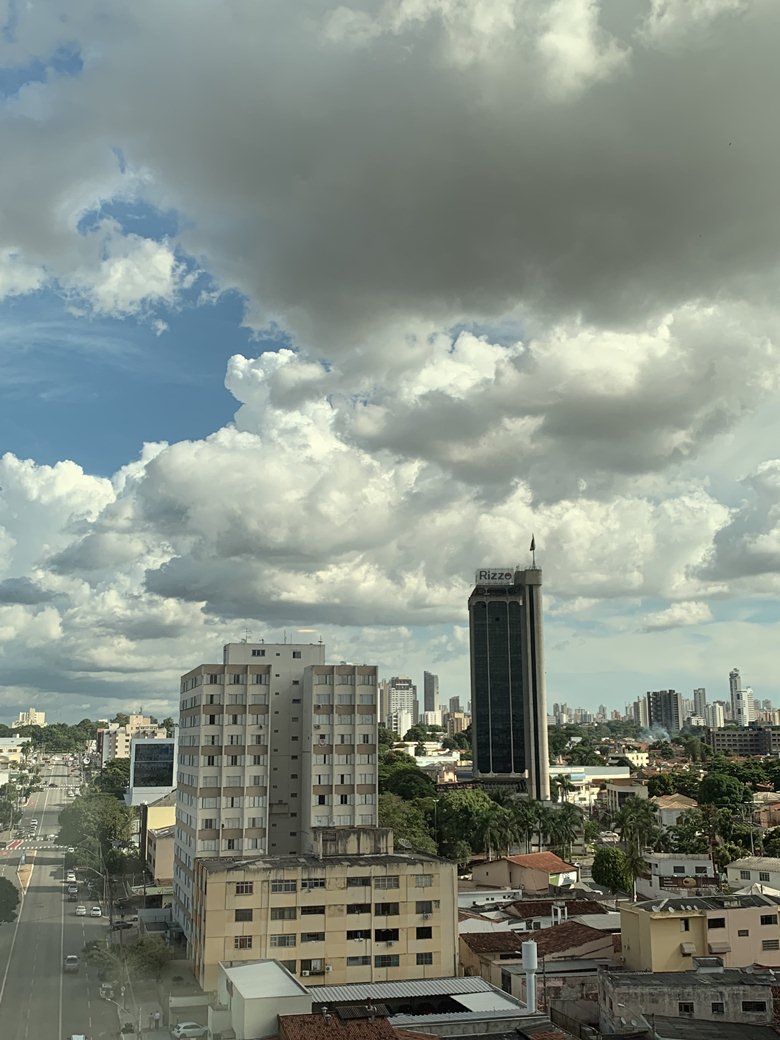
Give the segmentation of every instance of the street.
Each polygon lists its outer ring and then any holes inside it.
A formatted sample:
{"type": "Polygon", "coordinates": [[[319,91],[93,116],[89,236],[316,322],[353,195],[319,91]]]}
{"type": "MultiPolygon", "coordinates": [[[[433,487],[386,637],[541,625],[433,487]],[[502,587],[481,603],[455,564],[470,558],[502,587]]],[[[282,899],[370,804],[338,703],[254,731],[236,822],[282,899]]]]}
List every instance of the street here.
{"type": "MultiPolygon", "coordinates": [[[[45,786],[52,778],[60,786],[35,793],[24,808],[21,829],[27,833],[31,819],[38,819],[37,838],[9,842],[9,848],[0,851],[0,875],[19,885],[22,855],[31,871],[21,870],[21,883],[27,885],[15,924],[0,924],[0,1037],[4,1040],[61,1040],[73,1033],[84,1033],[92,1040],[118,1036],[118,1021],[115,1007],[98,996],[97,971],[83,963],[82,950],[87,941],[106,937],[109,918],[75,917],[76,903],[66,901],[63,864],[65,852],[44,836],[58,832],[57,815],[66,803],[67,765],[61,763],[43,768],[45,786]],[[67,954],[77,954],[82,960],[78,974],[63,974],[63,961],[67,954]]],[[[77,902],[92,905],[82,884],[77,902]]]]}

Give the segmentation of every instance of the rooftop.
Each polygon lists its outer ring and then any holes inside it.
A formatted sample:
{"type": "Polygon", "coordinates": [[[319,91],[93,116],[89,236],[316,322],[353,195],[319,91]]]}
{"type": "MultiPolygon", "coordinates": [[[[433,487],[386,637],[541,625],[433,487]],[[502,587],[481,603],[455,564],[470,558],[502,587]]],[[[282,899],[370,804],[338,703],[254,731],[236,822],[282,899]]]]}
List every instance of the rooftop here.
{"type": "Polygon", "coordinates": [[[635,910],[651,913],[672,912],[680,912],[692,910],[722,910],[736,908],[769,906],[774,907],[780,905],[780,897],[763,894],[734,894],[729,895],[695,896],[672,898],[660,898],[641,902],[620,908],[628,911],[635,910]]]}
{"type": "Polygon", "coordinates": [[[200,867],[209,873],[219,874],[234,871],[277,872],[300,869],[317,873],[321,875],[328,867],[341,866],[353,868],[396,867],[417,865],[446,864],[451,867],[453,862],[423,853],[397,853],[390,854],[329,855],[323,858],[313,855],[270,856],[198,859],[200,867]]]}
{"type": "Polygon", "coordinates": [[[290,1040],[395,1040],[395,1030],[390,1024],[387,1018],[382,1016],[373,1018],[362,1017],[358,1019],[343,1019],[337,1014],[327,1014],[317,1013],[279,1016],[280,1033],[290,1040]]]}
{"type": "Polygon", "coordinates": [[[704,863],[711,864],[711,857],[707,853],[697,854],[653,852],[645,857],[648,862],[675,862],[688,861],[696,863],[704,863]]]}
{"type": "Polygon", "coordinates": [[[504,857],[508,862],[519,866],[551,873],[560,873],[578,869],[553,853],[549,852],[540,852],[523,855],[504,857]]]}
{"type": "Polygon", "coordinates": [[[308,992],[278,961],[269,959],[255,961],[230,967],[223,963],[221,967],[235,990],[246,999],[258,998],[272,994],[276,997],[303,996],[308,992]]]}
{"type": "Polygon", "coordinates": [[[692,988],[708,988],[716,990],[731,986],[741,986],[774,987],[777,982],[777,976],[771,971],[751,971],[734,968],[726,968],[722,971],[650,972],[641,972],[618,970],[608,970],[603,972],[602,979],[614,988],[668,988],[674,990],[692,988]]]}
{"type": "Polygon", "coordinates": [[[676,793],[668,795],[657,796],[654,800],[658,808],[664,810],[672,810],[677,809],[686,810],[698,807],[697,801],[681,794],[676,793]]]}
{"type": "Polygon", "coordinates": [[[674,1018],[655,1015],[655,1025],[658,1035],[666,1037],[674,1037],[678,1040],[777,1040],[778,1034],[773,1026],[741,1022],[737,1023],[717,1022],[692,1019],[674,1018]]]}
{"type": "Polygon", "coordinates": [[[332,986],[314,986],[310,988],[313,1001],[317,1004],[330,1006],[339,1003],[359,1003],[372,1002],[377,1003],[414,997],[455,996],[467,993],[493,992],[494,988],[484,978],[475,977],[449,977],[389,982],[365,983],[355,983],[332,986]]]}
{"type": "Polygon", "coordinates": [[[752,857],[746,857],[729,863],[727,869],[745,869],[760,870],[780,872],[780,858],[757,856],[752,857]]]}
{"type": "Polygon", "coordinates": [[[523,942],[533,940],[537,945],[538,955],[545,956],[580,947],[590,943],[603,940],[604,935],[602,931],[574,921],[567,921],[548,928],[527,932],[475,932],[462,934],[459,938],[476,954],[516,954],[521,957],[523,942]]]}
{"type": "Polygon", "coordinates": [[[552,917],[552,906],[564,904],[569,917],[577,915],[607,913],[606,908],[600,903],[594,900],[579,898],[567,899],[538,899],[516,900],[510,906],[506,908],[506,912],[521,919],[532,919],[538,917],[552,917]]]}

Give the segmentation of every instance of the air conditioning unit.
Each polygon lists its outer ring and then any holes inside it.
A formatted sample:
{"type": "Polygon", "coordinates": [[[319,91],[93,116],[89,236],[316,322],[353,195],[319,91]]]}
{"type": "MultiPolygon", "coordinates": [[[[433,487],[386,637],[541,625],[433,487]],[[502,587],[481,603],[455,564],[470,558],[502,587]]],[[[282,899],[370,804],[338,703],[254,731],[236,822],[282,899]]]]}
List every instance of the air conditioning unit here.
{"type": "Polygon", "coordinates": [[[322,727],[319,725],[314,725],[313,728],[314,730],[318,730],[322,727]]]}
{"type": "Polygon", "coordinates": [[[303,977],[309,977],[310,975],[310,971],[304,971],[306,970],[300,972],[302,978],[303,977]]]}
{"type": "Polygon", "coordinates": [[[325,965],[325,969],[324,969],[326,973],[330,973],[334,970],[333,969],[332,965],[325,965]]]}
{"type": "Polygon", "coordinates": [[[431,918],[432,915],[429,913],[425,913],[423,915],[422,914],[423,920],[427,920],[431,918]]]}
{"type": "Polygon", "coordinates": [[[387,941],[386,944],[388,946],[393,946],[395,945],[395,941],[387,941]]]}

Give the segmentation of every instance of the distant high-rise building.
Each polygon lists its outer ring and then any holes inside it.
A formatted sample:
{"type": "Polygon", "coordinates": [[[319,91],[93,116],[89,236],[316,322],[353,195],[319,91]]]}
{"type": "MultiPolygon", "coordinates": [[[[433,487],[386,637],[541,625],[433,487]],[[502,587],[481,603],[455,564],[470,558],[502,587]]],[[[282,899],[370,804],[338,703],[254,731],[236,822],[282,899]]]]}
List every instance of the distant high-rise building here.
{"type": "Polygon", "coordinates": [[[693,692],[693,714],[700,717],[706,717],[706,713],[705,710],[707,701],[705,688],[696,688],[693,692]]]}
{"type": "Polygon", "coordinates": [[[747,726],[753,719],[753,690],[749,687],[744,687],[739,669],[734,667],[729,674],[729,684],[732,718],[739,726],[747,726]]]}
{"type": "Polygon", "coordinates": [[[439,696],[439,678],[437,674],[424,671],[423,678],[424,692],[424,712],[433,711],[437,709],[439,696]]]}
{"type": "Polygon", "coordinates": [[[632,705],[633,719],[636,724],[643,728],[649,728],[649,721],[648,704],[647,699],[638,698],[632,705]]]}
{"type": "Polygon", "coordinates": [[[45,712],[41,712],[32,707],[27,711],[20,711],[16,720],[11,724],[11,728],[16,728],[24,726],[46,727],[45,716],[45,712]]]}
{"type": "Polygon", "coordinates": [[[657,727],[667,731],[670,736],[678,734],[682,726],[684,718],[683,698],[681,694],[674,690],[662,690],[660,691],[648,691],[646,696],[650,729],[657,727]]]}
{"type": "Polygon", "coordinates": [[[469,602],[472,707],[475,778],[486,780],[525,780],[528,793],[533,799],[549,799],[549,765],[547,735],[547,715],[543,647],[542,606],[542,571],[536,568],[524,570],[503,567],[478,570],[469,602]]]}
{"type": "Polygon", "coordinates": [[[449,712],[452,713],[461,711],[460,696],[456,696],[449,699],[449,712]]]}
{"type": "Polygon", "coordinates": [[[598,716],[602,718],[606,718],[607,714],[607,710],[606,706],[602,704],[598,708],[598,716]]]}
{"type": "MultiPolygon", "coordinates": [[[[386,706],[387,718],[400,714],[412,716],[412,725],[416,725],[419,720],[419,706],[417,698],[417,687],[410,678],[403,676],[394,676],[387,681],[386,694],[386,706]]],[[[390,723],[386,722],[389,728],[390,723]]]]}
{"type": "Polygon", "coordinates": [[[725,719],[724,706],[723,702],[718,701],[705,705],[705,719],[707,726],[714,729],[721,728],[725,725],[725,719]]]}

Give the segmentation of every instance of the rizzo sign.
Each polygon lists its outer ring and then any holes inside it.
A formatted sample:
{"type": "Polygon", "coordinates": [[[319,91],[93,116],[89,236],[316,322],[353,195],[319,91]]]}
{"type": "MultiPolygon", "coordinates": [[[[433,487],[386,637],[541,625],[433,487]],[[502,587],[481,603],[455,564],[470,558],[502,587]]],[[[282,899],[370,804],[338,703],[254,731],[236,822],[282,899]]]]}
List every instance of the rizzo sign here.
{"type": "Polygon", "coordinates": [[[512,583],[514,579],[514,568],[510,567],[497,567],[477,570],[475,577],[475,583],[480,585],[491,584],[499,584],[503,585],[512,583]]]}

